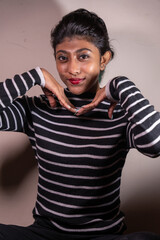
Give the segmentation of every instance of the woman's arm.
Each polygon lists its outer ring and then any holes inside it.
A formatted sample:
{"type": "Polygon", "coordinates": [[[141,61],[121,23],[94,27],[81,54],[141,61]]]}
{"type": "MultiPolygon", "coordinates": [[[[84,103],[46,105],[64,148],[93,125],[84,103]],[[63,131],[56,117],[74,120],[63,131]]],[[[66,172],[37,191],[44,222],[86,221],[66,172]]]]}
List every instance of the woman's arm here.
{"type": "Polygon", "coordinates": [[[53,93],[57,96],[61,104],[69,110],[74,112],[74,108],[64,94],[64,90],[53,77],[53,76],[43,69],[42,70],[38,67],[35,69],[33,69],[20,75],[16,75],[11,79],[6,79],[6,81],[0,83],[0,130],[17,131],[24,131],[24,127],[26,122],[26,114],[29,115],[29,111],[25,97],[19,99],[19,97],[24,95],[30,88],[36,85],[41,86],[49,99],[50,103],[54,102],[53,93]]]}
{"type": "Polygon", "coordinates": [[[144,98],[139,89],[135,85],[134,83],[125,77],[116,77],[110,84],[110,93],[111,93],[110,97],[114,99],[119,101],[122,107],[126,113],[126,117],[128,120],[128,130],[127,128],[128,143],[130,148],[133,147],[137,148],[142,153],[151,157],[156,157],[160,155],[160,113],[155,111],[154,107],[150,104],[148,100],[144,98]]]}
{"type": "Polygon", "coordinates": [[[45,83],[43,78],[39,75],[40,71],[39,67],[35,69],[33,69],[20,75],[15,75],[14,78],[10,79],[6,79],[6,81],[0,83],[0,111],[1,111],[12,104],[14,100],[23,95],[32,87],[36,85],[44,86],[45,83]]]}
{"type": "Polygon", "coordinates": [[[29,89],[37,84],[41,86],[44,86],[44,80],[42,76],[40,76],[40,70],[41,69],[38,68],[31,70],[20,75],[15,75],[14,78],[10,79],[6,79],[6,81],[0,83],[0,130],[11,131],[20,131],[20,132],[24,131],[24,127],[26,123],[26,116],[28,108],[27,105],[25,98],[18,98],[21,96],[25,94],[29,89]]]}
{"type": "Polygon", "coordinates": [[[142,153],[151,157],[156,157],[160,155],[160,113],[155,111],[153,106],[151,106],[148,100],[144,98],[139,89],[138,90],[134,83],[125,77],[118,77],[110,81],[105,88],[101,89],[101,96],[97,97],[98,93],[94,100],[91,104],[84,106],[79,112],[80,115],[98,105],[102,100],[106,98],[112,102],[111,107],[109,111],[112,112],[117,102],[119,102],[121,106],[125,111],[125,116],[128,121],[127,136],[128,144],[129,148],[133,147],[138,149],[142,153]]]}

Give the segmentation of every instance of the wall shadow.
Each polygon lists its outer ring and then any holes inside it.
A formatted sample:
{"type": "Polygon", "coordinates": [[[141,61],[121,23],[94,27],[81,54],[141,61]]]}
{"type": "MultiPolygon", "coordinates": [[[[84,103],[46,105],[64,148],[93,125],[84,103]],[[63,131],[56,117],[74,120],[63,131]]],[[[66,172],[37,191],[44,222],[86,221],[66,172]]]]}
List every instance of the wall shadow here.
{"type": "Polygon", "coordinates": [[[126,233],[130,233],[140,231],[149,231],[154,232],[160,234],[160,224],[159,220],[160,212],[160,203],[159,205],[160,200],[160,196],[148,196],[145,202],[145,195],[143,201],[140,201],[138,204],[136,201],[136,195],[134,199],[132,201],[127,203],[123,208],[123,212],[125,213],[126,219],[127,229],[126,233]]]}
{"type": "Polygon", "coordinates": [[[14,156],[11,156],[4,160],[1,166],[0,171],[0,186],[4,193],[5,192],[7,195],[7,191],[9,193],[14,192],[23,182],[27,177],[32,170],[37,166],[36,160],[35,160],[33,151],[30,145],[31,144],[28,144],[25,149],[25,150],[17,154],[18,155],[14,154],[14,156]]]}
{"type": "MultiPolygon", "coordinates": [[[[0,23],[3,39],[0,49],[0,51],[4,57],[0,59],[0,64],[3,70],[1,74],[1,78],[3,81],[3,73],[9,77],[17,73],[15,69],[27,69],[31,66],[33,68],[40,65],[44,67],[42,63],[45,62],[47,66],[53,64],[49,62],[48,54],[51,53],[44,50],[50,47],[50,29],[56,24],[58,20],[63,14],[57,0],[27,0],[29,1],[17,0],[14,1],[6,0],[4,1],[0,1],[0,23]],[[14,55],[14,60],[11,59],[14,55]]],[[[31,171],[37,166],[31,146],[28,144],[25,149],[18,153],[10,156],[5,159],[0,159],[2,163],[0,167],[0,187],[2,190],[2,196],[4,193],[8,195],[18,189],[25,180],[31,171]]],[[[37,95],[36,87],[31,89],[33,95],[37,95]]],[[[7,149],[10,149],[7,144],[7,149]]]]}

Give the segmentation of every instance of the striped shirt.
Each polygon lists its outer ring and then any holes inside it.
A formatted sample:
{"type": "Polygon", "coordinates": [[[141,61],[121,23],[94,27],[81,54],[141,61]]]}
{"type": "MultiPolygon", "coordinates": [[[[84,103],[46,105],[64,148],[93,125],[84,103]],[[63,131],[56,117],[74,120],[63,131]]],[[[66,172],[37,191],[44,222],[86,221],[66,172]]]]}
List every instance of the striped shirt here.
{"type": "MultiPolygon", "coordinates": [[[[37,198],[33,214],[35,218],[40,217],[47,219],[55,230],[62,233],[83,234],[115,234],[121,233],[125,230],[124,216],[120,209],[120,187],[122,170],[124,165],[127,154],[130,148],[136,148],[145,155],[152,157],[160,156],[160,116],[143,96],[133,83],[125,77],[117,77],[109,82],[107,91],[109,99],[117,100],[118,102],[113,114],[113,119],[108,119],[108,110],[110,103],[106,100],[100,103],[95,109],[90,112],[78,117],[61,106],[58,102],[56,108],[51,108],[45,94],[38,97],[28,97],[25,94],[29,89],[37,84],[41,86],[44,85],[42,74],[38,67],[20,75],[16,75],[13,79],[8,79],[0,85],[0,129],[4,131],[11,131],[22,132],[28,135],[38,163],[39,176],[37,198]]],[[[92,93],[85,93],[77,96],[65,89],[65,93],[71,102],[76,107],[80,107],[91,102],[94,96],[92,93]]]]}

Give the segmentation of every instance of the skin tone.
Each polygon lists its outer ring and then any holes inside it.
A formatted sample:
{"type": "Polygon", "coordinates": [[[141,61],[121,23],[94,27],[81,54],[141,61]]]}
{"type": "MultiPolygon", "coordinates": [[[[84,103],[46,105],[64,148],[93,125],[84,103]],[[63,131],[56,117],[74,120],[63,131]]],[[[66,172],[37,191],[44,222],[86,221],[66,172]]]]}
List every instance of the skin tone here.
{"type": "Polygon", "coordinates": [[[74,38],[72,39],[66,38],[63,42],[57,45],[56,52],[56,65],[61,79],[70,91],[71,92],[77,95],[79,95],[85,92],[91,92],[96,93],[99,88],[98,78],[101,66],[101,64],[103,68],[102,60],[104,62],[105,60],[100,59],[100,55],[99,51],[97,47],[91,43],[83,39],[74,38]]]}
{"type": "MultiPolygon", "coordinates": [[[[98,79],[99,77],[100,71],[104,70],[109,61],[110,61],[111,55],[110,51],[108,51],[101,57],[98,49],[93,43],[89,42],[83,38],[75,37],[73,38],[65,38],[61,43],[57,45],[55,53],[55,57],[57,69],[60,77],[63,82],[66,86],[73,94],[78,95],[82,94],[86,92],[90,92],[95,93],[95,97],[91,103],[87,105],[83,106],[77,111],[67,98],[64,92],[64,88],[55,80],[53,76],[44,69],[41,69],[44,75],[46,83],[45,84],[44,92],[47,96],[49,100],[51,107],[55,107],[56,103],[52,95],[54,93],[57,97],[61,105],[78,116],[83,114],[93,109],[102,101],[107,98],[105,91],[105,87],[100,88],[98,79]]],[[[110,119],[112,118],[112,114],[115,107],[116,103],[111,103],[108,114],[110,119]]]]}

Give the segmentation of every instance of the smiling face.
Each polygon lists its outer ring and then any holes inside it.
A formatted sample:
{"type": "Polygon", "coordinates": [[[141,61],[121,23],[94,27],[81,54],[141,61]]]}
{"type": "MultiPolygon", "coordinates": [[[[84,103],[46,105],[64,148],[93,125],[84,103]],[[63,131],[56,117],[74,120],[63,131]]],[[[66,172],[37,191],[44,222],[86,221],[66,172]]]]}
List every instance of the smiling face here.
{"type": "MultiPolygon", "coordinates": [[[[72,38],[65,38],[61,43],[56,46],[56,51],[55,53],[57,69],[59,73],[61,79],[67,87],[72,93],[77,95],[81,94],[85,92],[96,92],[99,88],[99,84],[98,79],[100,72],[100,70],[104,70],[105,66],[109,60],[106,62],[104,58],[100,56],[100,53],[97,47],[93,43],[81,38],[76,37],[72,38]]],[[[108,58],[110,58],[110,54],[108,54],[108,58]]]]}

